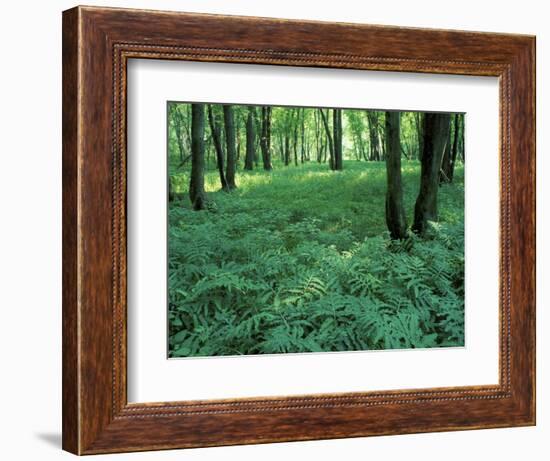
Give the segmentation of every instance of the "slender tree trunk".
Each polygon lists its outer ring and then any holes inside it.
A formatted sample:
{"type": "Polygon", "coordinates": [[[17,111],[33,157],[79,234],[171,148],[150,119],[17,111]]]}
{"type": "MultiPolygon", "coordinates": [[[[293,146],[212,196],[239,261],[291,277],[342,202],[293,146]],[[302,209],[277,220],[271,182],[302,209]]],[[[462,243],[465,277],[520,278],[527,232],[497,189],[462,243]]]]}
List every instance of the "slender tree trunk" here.
{"type": "Polygon", "coordinates": [[[458,150],[459,131],[460,127],[460,114],[455,114],[454,121],[454,135],[453,142],[451,159],[449,173],[448,171],[448,176],[451,183],[453,181],[454,173],[458,150]]]}
{"type": "Polygon", "coordinates": [[[361,131],[357,133],[358,147],[359,152],[358,155],[358,159],[360,160],[364,158],[366,160],[367,158],[365,150],[364,142],[361,131]]]}
{"type": "Polygon", "coordinates": [[[462,115],[459,119],[459,133],[461,133],[461,136],[459,137],[458,148],[458,154],[463,164],[465,161],[465,154],[464,135],[465,131],[464,118],[462,115]]]}
{"type": "Polygon", "coordinates": [[[261,152],[261,135],[262,131],[261,120],[259,120],[256,109],[253,105],[252,107],[254,126],[254,164],[257,168],[259,164],[259,156],[258,152],[262,153],[261,152]]]}
{"type": "Polygon", "coordinates": [[[437,208],[437,196],[439,181],[439,174],[442,158],[447,143],[450,125],[450,114],[438,113],[426,113],[424,116],[423,139],[423,148],[421,166],[420,188],[415,206],[414,221],[412,229],[417,233],[424,234],[428,225],[428,221],[437,221],[438,217],[437,208]]]}
{"type": "Polygon", "coordinates": [[[212,105],[208,104],[208,117],[216,154],[217,163],[217,167],[219,172],[221,187],[223,191],[229,191],[229,189],[225,175],[224,166],[224,155],[221,137],[221,129],[219,124],[216,118],[217,118],[213,112],[212,105]]]}
{"type": "Polygon", "coordinates": [[[450,173],[452,155],[451,148],[451,130],[449,129],[448,137],[446,143],[442,160],[441,165],[439,176],[439,180],[440,184],[445,183],[450,183],[451,181],[449,175],[450,173]]]}
{"type": "Polygon", "coordinates": [[[242,141],[240,131],[240,126],[238,122],[235,127],[236,127],[236,156],[235,169],[238,169],[239,162],[241,157],[241,153],[242,141]]]}
{"type": "Polygon", "coordinates": [[[268,171],[272,170],[271,157],[271,106],[262,106],[261,131],[261,141],[260,145],[262,153],[262,157],[263,165],[264,170],[268,171]]]}
{"type": "Polygon", "coordinates": [[[295,109],[293,112],[294,115],[292,119],[293,135],[293,144],[292,142],[293,150],[293,154],[295,166],[298,166],[298,131],[299,113],[299,109],[295,109]]]}
{"type": "Polygon", "coordinates": [[[235,176],[236,168],[236,144],[234,116],[233,107],[230,105],[224,105],[223,107],[225,128],[226,148],[227,155],[226,178],[227,185],[229,190],[232,190],[236,188],[235,176]]]}
{"type": "Polygon", "coordinates": [[[318,163],[321,163],[322,159],[322,143],[318,111],[313,112],[314,116],[315,136],[315,141],[316,159],[318,163]]]}
{"type": "Polygon", "coordinates": [[[244,170],[252,170],[254,161],[255,153],[255,135],[254,112],[254,107],[249,105],[248,109],[248,113],[246,125],[246,152],[244,170]]]}
{"type": "MultiPolygon", "coordinates": [[[[329,166],[331,170],[335,170],[334,159],[334,147],[333,140],[327,118],[324,113],[323,109],[319,109],[324,126],[327,139],[329,156],[329,166]]],[[[327,113],[329,110],[327,108],[327,113]]]]}
{"type": "Polygon", "coordinates": [[[172,112],[174,116],[173,118],[174,126],[180,159],[180,162],[183,163],[185,158],[185,151],[183,139],[183,134],[184,130],[183,123],[183,118],[181,114],[177,105],[175,105],[172,112]]]}
{"type": "Polygon", "coordinates": [[[206,195],[204,187],[204,164],[205,160],[204,130],[204,104],[192,104],[192,134],[191,153],[192,157],[191,174],[189,190],[190,198],[194,210],[203,210],[206,206],[206,195]]]}
{"type": "Polygon", "coordinates": [[[377,118],[377,114],[372,111],[367,111],[367,116],[369,136],[370,146],[370,159],[374,161],[380,161],[380,153],[379,140],[377,134],[378,129],[377,127],[378,123],[377,118]]]}
{"type": "Polygon", "coordinates": [[[419,112],[415,112],[414,114],[414,118],[416,127],[417,138],[418,142],[418,159],[421,160],[421,158],[423,150],[424,141],[423,140],[423,113],[419,112]]]}
{"type": "Polygon", "coordinates": [[[168,176],[168,198],[169,202],[173,201],[175,197],[172,185],[172,178],[169,174],[168,176]]]}
{"type": "Polygon", "coordinates": [[[454,133],[451,141],[451,132],[449,132],[449,136],[448,140],[443,157],[441,170],[440,175],[440,183],[450,183],[453,181],[454,171],[458,147],[458,138],[459,114],[455,114],[453,119],[454,121],[452,125],[454,128],[454,133]]]}
{"type": "Polygon", "coordinates": [[[343,170],[343,151],[342,128],[342,109],[333,109],[333,127],[334,137],[333,135],[334,143],[334,170],[343,170]]]}
{"type": "Polygon", "coordinates": [[[401,174],[401,156],[400,133],[400,113],[396,111],[391,112],[386,112],[385,119],[386,162],[387,178],[386,209],[386,223],[392,239],[404,239],[407,235],[407,227],[406,216],[403,204],[403,196],[401,174]]]}
{"type": "MultiPolygon", "coordinates": [[[[378,144],[380,147],[380,160],[385,160],[386,156],[386,148],[384,140],[384,130],[385,132],[384,124],[379,124],[377,133],[378,137],[378,144]]],[[[384,117],[385,119],[385,114],[384,117]]]]}
{"type": "Polygon", "coordinates": [[[290,162],[290,137],[287,132],[286,134],[285,132],[284,139],[284,162],[285,166],[288,166],[290,162]]]}
{"type": "Polygon", "coordinates": [[[272,168],[271,158],[272,156],[272,138],[271,140],[272,134],[272,107],[268,105],[267,109],[266,130],[266,142],[269,164],[270,168],[272,168]]]}
{"type": "Polygon", "coordinates": [[[323,163],[324,161],[324,152],[325,146],[324,148],[325,141],[324,137],[322,137],[319,143],[318,153],[317,160],[318,163],[323,163]]]}

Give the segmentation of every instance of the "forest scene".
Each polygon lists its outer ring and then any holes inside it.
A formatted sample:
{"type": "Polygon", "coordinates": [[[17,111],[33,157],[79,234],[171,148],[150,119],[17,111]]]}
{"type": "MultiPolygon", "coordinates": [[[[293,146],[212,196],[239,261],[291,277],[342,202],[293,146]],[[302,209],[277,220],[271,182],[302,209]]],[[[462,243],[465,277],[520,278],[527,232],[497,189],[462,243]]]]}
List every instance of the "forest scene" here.
{"type": "Polygon", "coordinates": [[[442,113],[168,102],[168,357],[173,358],[240,355],[452,347],[464,346],[464,113],[442,113]]]}

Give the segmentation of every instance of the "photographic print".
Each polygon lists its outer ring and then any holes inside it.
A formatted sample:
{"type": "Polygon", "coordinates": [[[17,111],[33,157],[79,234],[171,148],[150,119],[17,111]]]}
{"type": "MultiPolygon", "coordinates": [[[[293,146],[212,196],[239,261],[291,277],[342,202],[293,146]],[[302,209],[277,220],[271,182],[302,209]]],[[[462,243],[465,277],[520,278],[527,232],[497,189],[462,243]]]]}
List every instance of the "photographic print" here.
{"type": "Polygon", "coordinates": [[[331,352],[464,346],[464,114],[324,108],[168,102],[167,134],[169,199],[168,226],[168,355],[172,358],[318,352],[331,352]]]}

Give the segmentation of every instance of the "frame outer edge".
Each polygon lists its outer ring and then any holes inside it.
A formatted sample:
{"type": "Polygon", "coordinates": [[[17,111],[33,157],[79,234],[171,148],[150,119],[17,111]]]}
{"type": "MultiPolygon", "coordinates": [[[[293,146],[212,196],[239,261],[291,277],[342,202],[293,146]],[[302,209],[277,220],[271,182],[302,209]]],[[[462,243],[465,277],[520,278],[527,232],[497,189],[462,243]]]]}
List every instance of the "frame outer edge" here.
{"type": "MultiPolygon", "coordinates": [[[[328,431],[309,420],[309,410],[303,408],[297,415],[312,424],[308,431],[290,434],[284,424],[278,434],[264,432],[253,436],[243,436],[239,431],[257,427],[262,420],[251,415],[199,415],[192,418],[175,414],[171,427],[165,424],[162,433],[171,443],[154,443],[141,439],[161,424],[160,414],[144,420],[142,414],[131,420],[119,417],[116,399],[107,388],[107,383],[115,386],[114,374],[107,372],[107,355],[116,345],[106,340],[115,334],[115,327],[110,323],[108,295],[112,294],[106,283],[113,270],[91,249],[99,243],[105,254],[112,217],[101,206],[113,190],[117,190],[118,185],[107,167],[107,145],[102,133],[97,140],[88,137],[95,132],[104,133],[113,126],[107,119],[110,112],[106,102],[116,93],[107,80],[113,65],[110,51],[119,34],[128,30],[120,25],[129,10],[77,7],[63,13],[63,449],[76,454],[84,454],[299,440],[304,440],[415,432],[431,432],[437,429],[433,425],[369,431],[357,428],[367,411],[355,412],[354,421],[347,422],[340,413],[345,410],[315,409],[320,421],[346,421],[346,431],[328,431]],[[173,434],[191,429],[199,432],[196,437],[172,443],[173,434]],[[213,430],[225,427],[226,434],[216,434],[213,430]]],[[[466,403],[477,422],[459,419],[438,430],[457,430],[534,424],[534,304],[534,292],[514,312],[525,311],[513,324],[519,331],[519,339],[527,340],[525,346],[517,349],[522,357],[515,357],[515,375],[521,379],[515,399],[509,401],[510,418],[485,421],[481,413],[493,405],[488,400],[466,403]],[[521,397],[524,388],[528,393],[521,397]]],[[[522,206],[514,215],[534,212],[534,152],[534,80],[524,76],[521,91],[524,103],[533,103],[526,109],[527,122],[522,125],[526,130],[522,139],[525,157],[520,184],[527,189],[520,201],[522,206]]],[[[500,58],[517,63],[519,51],[521,63],[520,70],[528,73],[534,69],[534,41],[503,36],[497,38],[510,42],[509,51],[500,58]]],[[[534,260],[534,229],[529,228],[523,232],[527,239],[524,245],[529,251],[523,261],[529,263],[534,260]]],[[[529,289],[534,287],[534,265],[522,277],[529,289]]],[[[264,418],[266,427],[282,420],[266,410],[264,418]]],[[[232,17],[230,29],[237,35],[240,20],[232,17]]],[[[504,43],[493,43],[495,36],[485,35],[491,46],[502,47],[504,43]]],[[[177,15],[193,23],[199,15],[177,15]]],[[[527,225],[534,225],[534,215],[528,215],[527,225]]],[[[329,27],[330,23],[314,25],[308,23],[308,27],[329,27]]],[[[426,404],[434,409],[441,405],[425,400],[426,404]]],[[[283,21],[298,26],[301,21],[283,21]]],[[[402,411],[413,411],[406,404],[402,411]]]]}
{"type": "Polygon", "coordinates": [[[511,97],[509,110],[513,117],[510,123],[510,142],[511,146],[509,190],[510,198],[510,225],[512,229],[510,241],[510,288],[511,316],[509,320],[512,333],[511,342],[512,393],[514,402],[514,417],[517,425],[532,426],[536,424],[536,409],[535,388],[536,384],[535,335],[535,318],[536,296],[535,292],[536,248],[536,219],[535,214],[536,206],[535,173],[536,169],[535,124],[535,37],[528,37],[510,63],[510,85],[511,97]]]}
{"type": "Polygon", "coordinates": [[[79,257],[78,253],[79,189],[79,116],[80,94],[79,75],[80,9],[75,8],[62,12],[62,171],[62,327],[62,449],[75,454],[80,454],[80,373],[78,320],[79,316],[79,257]]]}

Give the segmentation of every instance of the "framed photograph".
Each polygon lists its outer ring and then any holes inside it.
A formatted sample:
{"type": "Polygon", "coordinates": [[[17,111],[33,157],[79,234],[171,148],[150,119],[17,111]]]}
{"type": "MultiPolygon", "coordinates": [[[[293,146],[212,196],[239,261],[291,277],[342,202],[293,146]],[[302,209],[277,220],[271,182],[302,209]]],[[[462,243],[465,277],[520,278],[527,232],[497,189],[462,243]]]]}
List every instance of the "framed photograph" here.
{"type": "Polygon", "coordinates": [[[76,7],[63,13],[63,449],[76,454],[86,454],[533,425],[535,421],[535,40],[532,36],[88,7],[76,7]]]}

